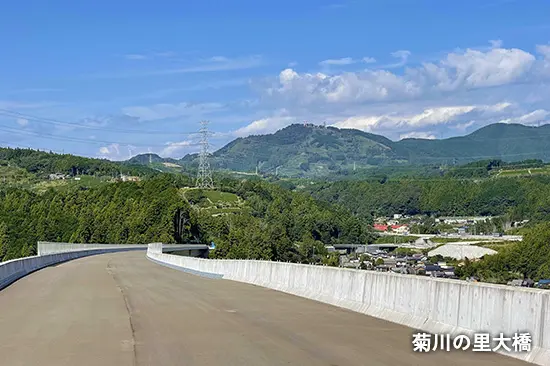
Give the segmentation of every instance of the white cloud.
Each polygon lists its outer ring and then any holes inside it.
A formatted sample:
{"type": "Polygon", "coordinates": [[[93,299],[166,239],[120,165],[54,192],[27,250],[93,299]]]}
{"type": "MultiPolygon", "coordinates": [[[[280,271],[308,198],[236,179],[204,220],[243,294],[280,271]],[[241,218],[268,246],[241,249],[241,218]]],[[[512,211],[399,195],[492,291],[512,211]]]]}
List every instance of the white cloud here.
{"type": "Polygon", "coordinates": [[[359,116],[350,117],[336,122],[333,126],[341,128],[348,128],[357,129],[370,132],[377,131],[387,131],[398,128],[402,130],[421,128],[431,126],[445,125],[450,123],[481,116],[500,116],[511,104],[505,103],[500,103],[493,105],[484,105],[476,106],[472,105],[460,106],[447,106],[428,108],[419,113],[413,114],[394,114],[390,113],[381,115],[359,116]]]}
{"type": "Polygon", "coordinates": [[[537,52],[543,55],[545,58],[550,59],[550,45],[537,45],[537,52]]]}
{"type": "Polygon", "coordinates": [[[181,103],[177,104],[158,104],[150,106],[138,106],[126,107],[122,109],[123,113],[129,116],[136,117],[144,121],[158,120],[162,119],[186,116],[194,116],[199,117],[206,114],[222,110],[225,105],[218,103],[200,103],[196,104],[190,103],[181,103]]]}
{"type": "Polygon", "coordinates": [[[99,152],[99,156],[103,158],[106,158],[112,160],[122,160],[127,158],[127,156],[123,157],[121,155],[120,149],[120,145],[118,144],[111,144],[107,146],[100,147],[99,152]]]}
{"type": "Polygon", "coordinates": [[[348,65],[356,63],[357,62],[353,59],[349,57],[344,57],[346,58],[334,59],[328,59],[320,62],[319,64],[322,66],[336,65],[340,66],[344,65],[348,65]]]}
{"type": "Polygon", "coordinates": [[[490,87],[513,83],[519,81],[526,76],[537,59],[531,54],[519,49],[510,49],[494,48],[486,52],[469,49],[462,53],[450,53],[439,65],[431,64],[425,64],[423,69],[417,70],[417,74],[431,82],[432,87],[444,91],[451,91],[463,88],[475,88],[490,87]]]}
{"type": "Polygon", "coordinates": [[[547,117],[550,116],[550,112],[543,109],[540,109],[514,118],[510,118],[504,119],[498,122],[505,123],[516,123],[528,125],[540,123],[548,121],[547,117]]]}
{"type": "Polygon", "coordinates": [[[331,76],[323,73],[309,74],[310,73],[300,74],[291,69],[284,69],[279,76],[279,85],[267,91],[269,95],[286,98],[299,104],[320,103],[342,103],[372,101],[381,101],[400,97],[405,98],[410,98],[420,93],[420,89],[415,85],[396,75],[384,70],[368,71],[356,73],[349,72],[331,76]]]}
{"type": "Polygon", "coordinates": [[[21,126],[23,127],[28,125],[29,124],[29,120],[24,118],[18,118],[17,120],[16,118],[16,123],[21,126]]]}
{"type": "Polygon", "coordinates": [[[414,132],[404,133],[406,134],[401,134],[399,138],[400,140],[409,138],[424,139],[436,139],[436,136],[433,134],[429,132],[416,132],[412,131],[414,132]]]}
{"type": "Polygon", "coordinates": [[[501,40],[490,40],[491,48],[501,48],[503,44],[503,41],[501,40]]]}
{"type": "Polygon", "coordinates": [[[459,123],[453,126],[454,129],[458,130],[463,132],[464,131],[477,123],[475,120],[472,120],[464,123],[459,123]]]}
{"type": "Polygon", "coordinates": [[[540,72],[541,74],[546,76],[550,76],[550,45],[537,45],[537,52],[543,56],[544,58],[540,67],[540,72]]]}
{"type": "Polygon", "coordinates": [[[286,126],[295,122],[297,120],[293,117],[285,116],[275,116],[277,117],[272,117],[256,120],[246,126],[239,129],[233,132],[233,135],[237,137],[245,137],[251,135],[266,134],[275,132],[280,129],[286,126]]]}
{"type": "Polygon", "coordinates": [[[406,65],[409,57],[410,57],[411,53],[410,51],[406,50],[401,50],[391,53],[392,57],[399,59],[399,61],[395,63],[389,64],[382,67],[385,68],[390,69],[393,68],[398,68],[402,67],[406,65]]]}
{"type": "MultiPolygon", "coordinates": [[[[520,82],[539,82],[540,67],[534,67],[542,62],[526,51],[515,49],[492,48],[484,51],[470,49],[449,53],[438,63],[426,63],[414,68],[407,68],[402,75],[383,69],[348,72],[332,75],[321,73],[299,73],[289,67],[279,74],[278,81],[266,90],[267,95],[273,98],[279,98],[286,102],[286,108],[290,104],[304,105],[313,104],[315,109],[321,104],[331,103],[335,105],[349,103],[379,102],[383,101],[390,102],[440,96],[447,93],[508,85],[520,82]]],[[[409,51],[398,51],[393,54],[402,60],[399,64],[405,63],[410,53],[409,51]]],[[[539,46],[539,53],[544,54],[550,51],[546,46],[539,46]]],[[[386,65],[394,68],[397,64],[386,65]]],[[[550,65],[550,59],[546,64],[550,65]]]]}
{"type": "Polygon", "coordinates": [[[376,63],[376,59],[375,58],[366,56],[362,58],[362,62],[369,64],[372,63],[376,63]]]}
{"type": "Polygon", "coordinates": [[[474,106],[452,106],[450,107],[442,107],[427,109],[421,113],[417,115],[412,116],[405,119],[406,123],[415,126],[435,125],[440,124],[447,123],[453,120],[457,117],[471,112],[477,108],[474,106]]]}
{"type": "Polygon", "coordinates": [[[138,147],[130,145],[122,145],[118,143],[115,143],[100,147],[97,152],[97,157],[118,161],[128,159],[139,154],[150,153],[155,153],[165,157],[180,157],[188,153],[196,152],[197,148],[197,143],[195,143],[191,140],[184,140],[186,141],[173,142],[169,142],[159,145],[153,145],[157,147],[155,149],[142,146],[138,147]]]}
{"type": "Polygon", "coordinates": [[[161,151],[160,155],[167,157],[175,157],[175,155],[183,155],[190,152],[194,152],[197,148],[197,144],[192,142],[191,140],[184,140],[186,141],[174,142],[170,142],[166,143],[167,146],[161,151]]]}

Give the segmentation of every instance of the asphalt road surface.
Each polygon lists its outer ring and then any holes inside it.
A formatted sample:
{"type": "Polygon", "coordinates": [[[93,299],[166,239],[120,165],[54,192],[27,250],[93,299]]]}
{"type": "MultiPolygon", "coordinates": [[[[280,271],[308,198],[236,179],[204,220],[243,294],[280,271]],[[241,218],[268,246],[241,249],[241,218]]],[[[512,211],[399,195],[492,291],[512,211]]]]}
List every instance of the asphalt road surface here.
{"type": "Polygon", "coordinates": [[[412,329],[328,305],[260,287],[224,280],[202,278],[164,267],[147,260],[143,251],[92,256],[68,262],[36,272],[16,282],[0,292],[0,365],[7,366],[52,365],[61,366],[190,365],[250,366],[273,365],[325,365],[329,366],[360,365],[424,366],[457,365],[529,365],[514,359],[494,354],[456,351],[421,354],[412,352],[412,329]]]}

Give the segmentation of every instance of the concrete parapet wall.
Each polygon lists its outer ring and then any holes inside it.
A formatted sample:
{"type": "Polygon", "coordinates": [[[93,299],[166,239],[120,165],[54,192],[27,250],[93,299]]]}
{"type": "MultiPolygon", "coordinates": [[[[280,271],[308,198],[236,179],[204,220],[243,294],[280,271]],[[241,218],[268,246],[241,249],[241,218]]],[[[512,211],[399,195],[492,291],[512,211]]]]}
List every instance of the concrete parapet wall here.
{"type": "Polygon", "coordinates": [[[37,256],[16,259],[4,262],[0,262],[0,290],[28,274],[51,265],[82,257],[99,254],[133,250],[146,250],[148,245],[122,245],[100,244],[80,244],[58,243],[38,242],[38,249],[39,255],[37,256]]]}
{"type": "Polygon", "coordinates": [[[77,251],[96,250],[100,250],[113,249],[118,251],[123,250],[147,250],[147,244],[104,244],[82,243],[67,243],[49,242],[45,242],[39,241],[37,245],[37,251],[39,256],[42,255],[53,254],[77,251]]]}
{"type": "Polygon", "coordinates": [[[550,291],[443,279],[329,267],[265,261],[241,260],[212,260],[163,254],[157,243],[149,246],[147,256],[155,262],[202,276],[228,279],[258,285],[345,308],[435,334],[449,333],[454,334],[490,333],[496,335],[503,333],[508,337],[517,332],[530,332],[532,339],[532,351],[528,353],[502,353],[540,365],[550,365],[550,291]]]}

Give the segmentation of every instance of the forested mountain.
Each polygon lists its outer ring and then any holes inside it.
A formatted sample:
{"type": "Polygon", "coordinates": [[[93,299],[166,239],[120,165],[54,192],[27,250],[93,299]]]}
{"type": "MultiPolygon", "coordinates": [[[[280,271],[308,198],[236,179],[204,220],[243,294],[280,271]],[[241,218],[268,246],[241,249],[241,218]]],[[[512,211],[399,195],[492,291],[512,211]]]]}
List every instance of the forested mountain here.
{"type": "Polygon", "coordinates": [[[396,143],[410,153],[409,163],[455,162],[461,163],[490,158],[512,161],[531,159],[540,159],[546,161],[550,161],[550,125],[545,125],[538,127],[515,124],[493,124],[484,127],[468,135],[439,140],[407,139],[402,140],[396,143]]]}
{"type": "Polygon", "coordinates": [[[177,159],[167,158],[163,158],[156,154],[152,153],[148,153],[144,154],[140,154],[133,157],[128,160],[127,159],[127,163],[132,164],[145,165],[153,163],[165,163],[163,162],[172,163],[177,163],[177,159]]]}
{"type": "MultiPolygon", "coordinates": [[[[535,127],[513,124],[495,124],[484,127],[468,135],[439,140],[407,139],[395,142],[381,136],[356,130],[317,126],[295,124],[282,129],[274,134],[251,136],[234,140],[213,154],[212,163],[215,168],[237,171],[254,172],[257,166],[260,173],[275,174],[286,176],[322,177],[346,174],[358,170],[376,167],[408,167],[428,164],[443,165],[462,164],[483,159],[500,159],[508,161],[535,159],[550,161],[550,125],[535,127]]],[[[185,156],[179,163],[192,166],[197,164],[197,154],[185,156]]]]}
{"type": "Polygon", "coordinates": [[[157,172],[140,164],[125,163],[115,162],[104,159],[96,159],[83,157],[67,154],[59,154],[29,149],[0,148],[0,165],[7,165],[16,166],[40,177],[47,177],[48,174],[57,173],[72,175],[94,175],[115,176],[121,173],[135,175],[153,175],[157,172]]]}

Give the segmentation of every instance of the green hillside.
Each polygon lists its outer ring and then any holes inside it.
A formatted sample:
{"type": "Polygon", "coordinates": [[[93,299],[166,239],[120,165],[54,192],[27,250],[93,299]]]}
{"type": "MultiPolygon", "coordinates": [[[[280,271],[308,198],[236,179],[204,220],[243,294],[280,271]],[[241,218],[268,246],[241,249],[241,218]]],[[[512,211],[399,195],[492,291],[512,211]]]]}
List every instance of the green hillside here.
{"type": "Polygon", "coordinates": [[[104,159],[99,159],[89,158],[67,154],[58,154],[30,149],[10,148],[0,148],[0,160],[3,165],[20,168],[40,178],[47,178],[49,174],[53,174],[58,173],[72,176],[81,175],[108,176],[116,176],[121,174],[149,176],[155,174],[155,170],[151,169],[140,164],[128,162],[115,162],[104,159]]]}
{"type": "Polygon", "coordinates": [[[512,161],[531,159],[540,159],[546,161],[550,161],[550,124],[539,127],[526,126],[518,124],[492,124],[465,136],[439,140],[405,139],[396,143],[410,152],[409,163],[416,163],[464,163],[472,161],[491,158],[512,161]]]}
{"type": "MultiPolygon", "coordinates": [[[[518,161],[532,159],[550,161],[550,126],[533,127],[516,124],[495,124],[484,127],[468,135],[439,140],[407,139],[395,142],[382,136],[350,129],[295,124],[282,129],[273,134],[252,136],[236,139],[214,153],[212,157],[212,165],[215,169],[249,173],[255,173],[257,169],[260,174],[299,177],[317,177],[340,176],[352,174],[356,175],[366,171],[371,173],[380,169],[386,171],[406,170],[413,166],[427,165],[438,166],[453,166],[480,160],[497,159],[508,161],[518,161]]],[[[197,166],[197,154],[187,156],[180,160],[180,164],[187,167],[197,166]]]]}
{"type": "Polygon", "coordinates": [[[127,163],[131,164],[142,165],[146,165],[156,163],[170,163],[177,164],[177,160],[176,159],[168,158],[163,158],[156,154],[151,153],[147,153],[145,154],[140,154],[133,157],[128,160],[127,163]]]}
{"type": "MultiPolygon", "coordinates": [[[[287,127],[273,134],[253,136],[236,139],[214,153],[212,159],[212,165],[218,169],[245,172],[255,172],[257,166],[260,173],[277,174],[284,176],[324,176],[337,173],[343,170],[353,170],[354,166],[359,167],[373,167],[390,162],[398,164],[406,163],[406,152],[390,140],[382,136],[371,134],[356,130],[309,125],[305,126],[296,124],[287,127]]],[[[189,155],[180,160],[184,164],[196,165],[197,155],[189,155]]]]}

